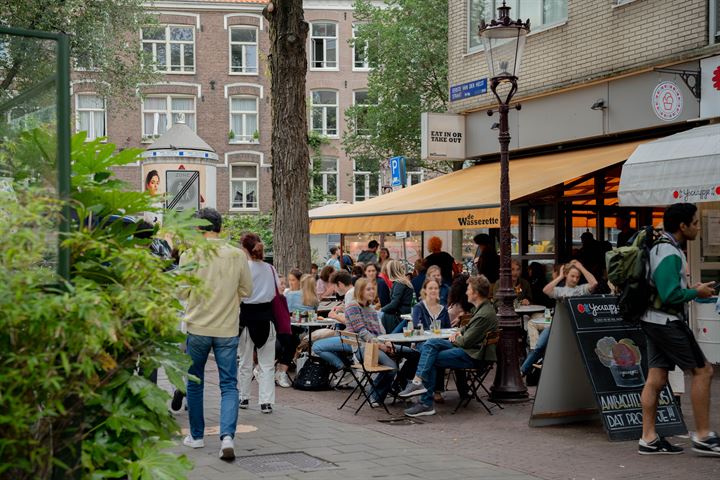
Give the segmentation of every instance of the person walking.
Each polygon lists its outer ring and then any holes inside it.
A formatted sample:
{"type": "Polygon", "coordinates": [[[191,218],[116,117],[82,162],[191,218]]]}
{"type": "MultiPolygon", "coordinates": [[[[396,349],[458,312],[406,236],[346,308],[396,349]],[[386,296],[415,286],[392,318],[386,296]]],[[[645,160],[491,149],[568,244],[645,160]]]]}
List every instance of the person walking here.
{"type": "Polygon", "coordinates": [[[372,263],[376,263],[378,260],[377,251],[379,247],[379,243],[373,239],[368,244],[367,250],[363,250],[359,255],[357,261],[364,264],[372,263]]]}
{"type": "Polygon", "coordinates": [[[452,283],[453,275],[453,266],[455,262],[454,258],[448,253],[442,250],[442,241],[438,236],[434,236],[429,239],[428,244],[429,255],[425,257],[424,265],[428,270],[431,266],[436,265],[440,268],[443,281],[448,284],[452,283]]]}
{"type": "Polygon", "coordinates": [[[485,233],[479,233],[473,239],[478,246],[474,261],[478,274],[485,276],[491,284],[497,283],[499,277],[500,260],[495,247],[495,243],[492,237],[485,233]]]}
{"type": "Polygon", "coordinates": [[[183,440],[184,445],[193,448],[204,448],[204,413],[203,400],[205,364],[212,349],[218,369],[221,394],[220,411],[220,434],[221,442],[220,459],[234,459],[234,437],[237,426],[238,409],[237,366],[238,339],[237,334],[240,299],[253,293],[253,283],[247,258],[243,252],[218,237],[222,227],[222,217],[215,209],[205,208],[195,213],[198,218],[208,221],[211,225],[198,227],[209,241],[217,247],[214,255],[198,254],[191,251],[185,252],[180,258],[180,266],[194,265],[194,274],[203,281],[205,289],[201,291],[191,290],[188,295],[185,319],[187,326],[186,351],[193,361],[188,373],[200,379],[199,383],[187,380],[187,398],[190,432],[183,440]]]}
{"type": "Polygon", "coordinates": [[[330,256],[326,262],[326,266],[332,266],[334,269],[336,271],[341,269],[340,257],[341,253],[339,247],[335,246],[330,248],[329,252],[330,256]]]}
{"type": "Polygon", "coordinates": [[[242,236],[241,244],[247,255],[254,288],[252,294],[243,299],[240,312],[239,383],[240,388],[239,405],[241,409],[248,409],[251,392],[251,383],[254,375],[259,385],[259,402],[262,413],[268,414],[272,413],[272,406],[275,402],[275,360],[276,328],[271,303],[279,286],[279,280],[274,267],[263,261],[264,251],[262,242],[256,234],[249,233],[242,236]],[[257,369],[253,368],[253,350],[257,348],[257,369]]]}
{"type": "Polygon", "coordinates": [[[688,265],[682,246],[687,242],[695,239],[699,230],[699,222],[696,205],[687,203],[673,205],[666,209],[663,220],[664,230],[661,237],[654,244],[649,253],[650,282],[654,290],[649,307],[641,319],[641,326],[647,338],[648,376],[641,395],[643,414],[643,432],[638,444],[638,453],[643,455],[664,454],[681,454],[683,450],[657,434],[655,425],[659,394],[668,382],[668,374],[676,365],[683,370],[692,374],[691,397],[696,429],[692,436],[692,450],[703,455],[720,455],[720,437],[710,430],[710,390],[713,373],[713,368],[704,355],[687,323],[688,317],[687,303],[696,298],[708,298],[714,294],[713,282],[695,284],[692,288],[688,288],[686,276],[688,265]]]}

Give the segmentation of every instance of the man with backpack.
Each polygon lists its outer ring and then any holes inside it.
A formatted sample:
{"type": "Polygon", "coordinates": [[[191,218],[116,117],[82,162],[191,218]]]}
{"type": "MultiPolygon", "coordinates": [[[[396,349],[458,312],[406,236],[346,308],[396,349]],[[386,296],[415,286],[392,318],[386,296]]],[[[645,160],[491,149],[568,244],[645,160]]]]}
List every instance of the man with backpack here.
{"type": "Polygon", "coordinates": [[[692,437],[692,451],[708,455],[720,455],[720,438],[709,429],[710,393],[713,368],[707,361],[687,323],[687,303],[696,298],[706,298],[714,295],[713,282],[697,284],[688,289],[686,274],[688,269],[687,260],[681,248],[685,242],[696,238],[699,230],[699,222],[695,205],[684,203],[671,205],[664,213],[664,231],[649,251],[649,274],[652,292],[648,307],[641,319],[641,326],[647,338],[648,376],[641,398],[643,410],[643,434],[639,441],[638,452],[643,455],[662,454],[679,454],[683,452],[682,448],[671,444],[656,433],[655,424],[659,394],[668,382],[668,372],[677,365],[683,370],[692,374],[691,396],[696,429],[692,437]]]}

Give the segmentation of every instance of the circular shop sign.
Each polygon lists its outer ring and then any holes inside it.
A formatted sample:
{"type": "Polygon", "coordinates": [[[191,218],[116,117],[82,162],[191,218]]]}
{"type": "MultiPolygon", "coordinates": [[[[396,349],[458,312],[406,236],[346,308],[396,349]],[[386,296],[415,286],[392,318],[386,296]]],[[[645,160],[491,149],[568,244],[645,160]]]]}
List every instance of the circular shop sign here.
{"type": "Polygon", "coordinates": [[[682,112],[683,106],[683,99],[681,91],[675,83],[668,81],[664,81],[656,86],[652,95],[652,103],[653,109],[657,117],[665,121],[670,121],[679,117],[682,112]]]}

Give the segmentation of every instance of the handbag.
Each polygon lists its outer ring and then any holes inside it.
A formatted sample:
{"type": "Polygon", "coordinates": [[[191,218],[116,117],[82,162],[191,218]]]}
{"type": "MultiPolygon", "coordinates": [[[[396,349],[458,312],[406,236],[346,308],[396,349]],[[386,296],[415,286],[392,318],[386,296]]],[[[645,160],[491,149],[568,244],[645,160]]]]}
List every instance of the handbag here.
{"type": "Polygon", "coordinates": [[[330,389],[330,383],[329,379],[330,373],[329,367],[325,361],[316,357],[308,357],[303,366],[299,369],[293,384],[294,389],[314,391],[330,389]]]}
{"type": "Polygon", "coordinates": [[[273,266],[271,264],[271,268],[273,272],[273,281],[275,285],[275,295],[271,303],[271,307],[275,324],[276,332],[280,334],[292,334],[291,321],[287,300],[279,291],[277,284],[275,281],[276,272],[273,266]]]}

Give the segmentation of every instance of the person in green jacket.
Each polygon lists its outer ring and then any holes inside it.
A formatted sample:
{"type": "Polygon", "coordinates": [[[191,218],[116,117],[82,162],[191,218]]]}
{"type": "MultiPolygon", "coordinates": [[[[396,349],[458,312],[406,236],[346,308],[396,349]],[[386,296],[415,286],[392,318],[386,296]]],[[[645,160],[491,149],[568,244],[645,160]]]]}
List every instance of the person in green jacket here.
{"type": "Polygon", "coordinates": [[[468,280],[467,294],[469,302],[474,305],[472,316],[467,325],[447,339],[432,339],[422,344],[419,348],[421,355],[415,377],[399,395],[402,399],[422,394],[420,401],[404,412],[406,416],[415,417],[435,414],[433,395],[436,368],[472,368],[482,361],[496,361],[495,344],[486,345],[485,341],[487,334],[498,330],[498,323],[495,310],[489,300],[490,284],[486,276],[480,275],[468,280]]]}

